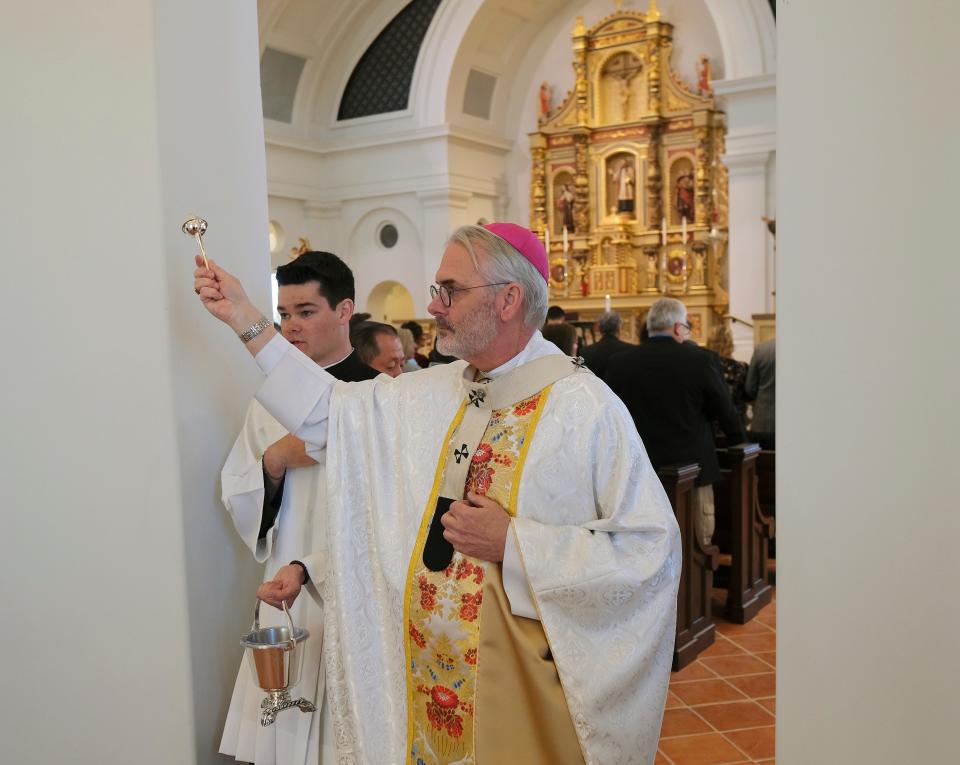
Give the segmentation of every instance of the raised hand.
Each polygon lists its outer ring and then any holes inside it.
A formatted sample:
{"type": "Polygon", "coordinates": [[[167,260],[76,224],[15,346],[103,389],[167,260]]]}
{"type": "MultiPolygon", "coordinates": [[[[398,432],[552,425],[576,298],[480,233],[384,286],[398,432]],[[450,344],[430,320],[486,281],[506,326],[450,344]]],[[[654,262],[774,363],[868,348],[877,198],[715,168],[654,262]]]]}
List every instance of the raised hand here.
{"type": "Polygon", "coordinates": [[[212,259],[208,259],[209,267],[205,266],[202,257],[198,255],[194,258],[197,266],[194,275],[194,288],[204,306],[212,315],[231,326],[235,331],[240,332],[259,319],[261,314],[251,303],[238,279],[215,263],[212,259]]]}

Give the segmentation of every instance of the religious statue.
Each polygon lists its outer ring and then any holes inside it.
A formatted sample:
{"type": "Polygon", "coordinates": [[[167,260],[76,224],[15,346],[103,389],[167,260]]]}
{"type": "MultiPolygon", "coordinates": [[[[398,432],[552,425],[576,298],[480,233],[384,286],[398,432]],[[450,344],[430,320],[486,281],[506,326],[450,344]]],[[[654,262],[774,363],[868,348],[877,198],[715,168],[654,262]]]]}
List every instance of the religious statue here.
{"type": "Polygon", "coordinates": [[[572,183],[564,183],[557,200],[557,207],[560,214],[561,222],[560,229],[566,228],[569,234],[575,232],[574,221],[574,211],[575,195],[572,183]]]}
{"type": "Polygon", "coordinates": [[[610,172],[616,188],[617,208],[617,213],[633,213],[635,209],[635,171],[631,160],[625,158],[620,160],[616,168],[610,172]]]}
{"type": "Polygon", "coordinates": [[[685,218],[689,221],[694,221],[694,215],[695,183],[692,170],[686,170],[677,177],[676,184],[676,194],[675,205],[678,218],[685,218]]]}
{"type": "Polygon", "coordinates": [[[706,95],[712,94],[712,86],[710,82],[712,78],[710,61],[708,56],[704,55],[700,55],[698,59],[698,88],[700,93],[706,95]]]}
{"type": "Polygon", "coordinates": [[[313,250],[307,237],[299,237],[298,245],[291,248],[291,260],[294,260],[304,253],[313,250]]]}
{"type": "Polygon", "coordinates": [[[690,279],[691,284],[696,285],[704,285],[704,252],[701,250],[695,250],[693,267],[690,279]]]}
{"type": "Polygon", "coordinates": [[[539,116],[541,119],[549,116],[551,110],[552,94],[552,89],[547,81],[542,81],[539,92],[539,116]]]}
{"type": "Polygon", "coordinates": [[[656,290],[657,286],[658,272],[656,256],[655,254],[649,254],[646,269],[646,290],[656,290]]]}

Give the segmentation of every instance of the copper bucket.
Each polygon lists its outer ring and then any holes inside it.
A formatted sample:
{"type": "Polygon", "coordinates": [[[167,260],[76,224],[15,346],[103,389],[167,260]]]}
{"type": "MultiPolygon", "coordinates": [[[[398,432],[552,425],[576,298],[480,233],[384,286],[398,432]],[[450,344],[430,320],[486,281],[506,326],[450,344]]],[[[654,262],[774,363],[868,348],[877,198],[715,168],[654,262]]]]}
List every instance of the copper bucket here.
{"type": "Polygon", "coordinates": [[[295,706],[303,712],[315,711],[315,706],[304,698],[292,700],[288,692],[299,683],[303,659],[303,643],[309,636],[307,629],[295,627],[285,602],[281,605],[289,623],[284,626],[261,627],[259,621],[260,600],[256,605],[253,629],[241,637],[241,643],[247,651],[250,666],[259,687],[268,694],[261,704],[261,726],[268,726],[274,722],[279,712],[295,706]]]}

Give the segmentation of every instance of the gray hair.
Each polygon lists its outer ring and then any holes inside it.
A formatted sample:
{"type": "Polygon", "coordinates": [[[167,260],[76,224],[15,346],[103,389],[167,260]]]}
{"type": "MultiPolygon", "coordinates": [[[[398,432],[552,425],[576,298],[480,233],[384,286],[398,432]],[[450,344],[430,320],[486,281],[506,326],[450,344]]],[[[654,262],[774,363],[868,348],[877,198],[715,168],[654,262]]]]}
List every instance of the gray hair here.
{"type": "Polygon", "coordinates": [[[599,316],[598,325],[600,332],[604,335],[616,335],[621,328],[622,320],[618,313],[611,311],[605,311],[599,316]]]}
{"type": "Polygon", "coordinates": [[[676,323],[686,324],[687,320],[687,309],[683,302],[677,299],[665,297],[658,300],[651,306],[646,318],[647,329],[650,334],[666,332],[671,330],[676,323]]]}
{"type": "Polygon", "coordinates": [[[523,320],[526,327],[539,328],[545,321],[549,296],[546,282],[537,269],[510,244],[505,240],[482,227],[473,225],[465,225],[457,229],[448,240],[448,245],[455,243],[464,247],[470,256],[477,271],[492,283],[501,282],[517,282],[523,290],[524,315],[523,320]],[[482,267],[477,256],[476,247],[488,256],[482,267]]]}

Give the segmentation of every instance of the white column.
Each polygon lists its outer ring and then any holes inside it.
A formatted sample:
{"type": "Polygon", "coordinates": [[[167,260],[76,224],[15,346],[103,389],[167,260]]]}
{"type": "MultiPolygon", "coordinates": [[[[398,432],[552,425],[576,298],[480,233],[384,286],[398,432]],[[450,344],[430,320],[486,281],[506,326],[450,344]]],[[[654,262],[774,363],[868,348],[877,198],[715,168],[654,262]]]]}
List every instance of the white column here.
{"type": "MultiPolygon", "coordinates": [[[[773,293],[775,281],[773,241],[761,217],[774,217],[775,213],[771,206],[774,196],[771,183],[775,182],[774,161],[776,145],[776,75],[768,74],[714,82],[714,88],[727,115],[726,153],[722,159],[728,169],[730,222],[729,263],[730,314],[749,323],[753,313],[768,313],[774,310],[773,293]]],[[[753,345],[753,331],[741,323],[733,324],[735,358],[749,361],[753,345]]]]}
{"type": "MultiPolygon", "coordinates": [[[[768,151],[734,156],[728,155],[723,159],[729,171],[729,204],[730,208],[729,269],[730,313],[738,318],[750,322],[752,314],[769,312],[772,306],[769,284],[770,278],[766,250],[768,231],[761,219],[766,213],[768,151]]],[[[753,340],[752,330],[737,322],[733,327],[735,342],[735,357],[749,361],[753,340]]]]}
{"type": "Polygon", "coordinates": [[[3,760],[12,763],[212,763],[239,658],[238,634],[250,623],[257,569],[246,563],[219,499],[219,470],[259,376],[235,336],[204,312],[192,290],[194,244],[178,230],[186,216],[198,213],[209,220],[208,252],[247,281],[252,298],[268,306],[265,186],[255,3],[230,0],[100,0],[79,4],[6,3],[0,30],[0,64],[15,76],[0,78],[0,101],[9,106],[0,149],[5,276],[2,288],[4,382],[0,405],[4,486],[0,675],[7,702],[0,718],[3,760]]]}

